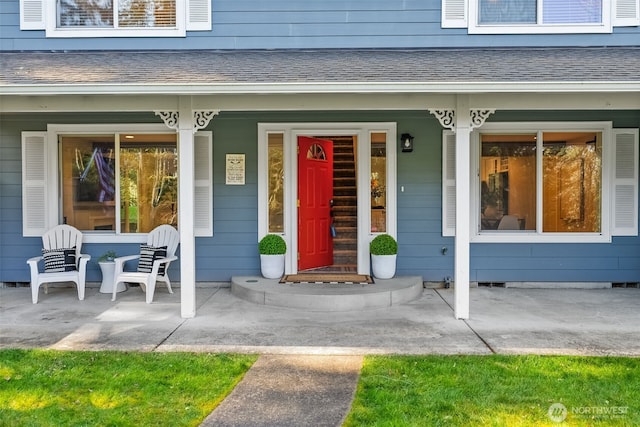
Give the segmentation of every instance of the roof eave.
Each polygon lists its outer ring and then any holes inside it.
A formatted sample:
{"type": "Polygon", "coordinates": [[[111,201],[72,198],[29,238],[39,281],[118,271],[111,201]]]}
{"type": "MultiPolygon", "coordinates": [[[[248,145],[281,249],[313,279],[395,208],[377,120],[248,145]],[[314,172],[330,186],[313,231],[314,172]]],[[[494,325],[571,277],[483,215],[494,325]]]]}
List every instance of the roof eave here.
{"type": "Polygon", "coordinates": [[[582,81],[520,82],[462,82],[444,81],[442,82],[329,82],[309,83],[305,82],[281,83],[221,83],[199,84],[94,84],[0,85],[0,93],[4,95],[35,96],[68,95],[201,95],[224,94],[341,94],[355,93],[386,94],[409,93],[463,94],[484,93],[627,93],[640,92],[640,81],[608,81],[604,82],[582,81]]]}

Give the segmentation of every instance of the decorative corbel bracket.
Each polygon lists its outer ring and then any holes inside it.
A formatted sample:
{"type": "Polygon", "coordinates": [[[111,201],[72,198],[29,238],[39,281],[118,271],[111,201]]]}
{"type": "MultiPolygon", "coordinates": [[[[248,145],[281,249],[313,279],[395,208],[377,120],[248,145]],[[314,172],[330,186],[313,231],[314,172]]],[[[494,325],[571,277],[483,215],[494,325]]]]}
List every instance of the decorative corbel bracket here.
{"type": "MultiPolygon", "coordinates": [[[[193,131],[194,133],[201,129],[206,128],[212,119],[219,114],[220,110],[198,110],[193,112],[193,131]]],[[[179,111],[155,111],[154,113],[162,119],[166,126],[171,129],[178,130],[179,122],[179,111]]]]}
{"type": "Polygon", "coordinates": [[[193,116],[194,130],[193,128],[194,133],[201,129],[206,128],[210,122],[215,116],[219,114],[220,110],[204,110],[200,111],[193,111],[193,116]]]}
{"type": "MultiPolygon", "coordinates": [[[[442,127],[452,130],[455,134],[456,128],[456,123],[455,110],[451,109],[450,110],[444,109],[430,109],[429,112],[435,116],[439,121],[442,127]]],[[[472,109],[470,112],[470,130],[481,127],[489,116],[496,111],[493,109],[472,109]]]]}
{"type": "Polygon", "coordinates": [[[470,114],[471,124],[470,126],[471,130],[481,127],[485,122],[488,117],[496,111],[493,109],[476,109],[474,110],[470,110],[470,114]]]}
{"type": "Polygon", "coordinates": [[[451,109],[452,110],[442,109],[431,109],[428,111],[437,118],[440,123],[442,127],[449,129],[455,132],[456,123],[455,120],[455,110],[451,109]]]}
{"type": "Polygon", "coordinates": [[[167,127],[171,129],[178,130],[178,125],[179,113],[176,111],[154,111],[155,115],[159,116],[163,121],[167,127]]]}

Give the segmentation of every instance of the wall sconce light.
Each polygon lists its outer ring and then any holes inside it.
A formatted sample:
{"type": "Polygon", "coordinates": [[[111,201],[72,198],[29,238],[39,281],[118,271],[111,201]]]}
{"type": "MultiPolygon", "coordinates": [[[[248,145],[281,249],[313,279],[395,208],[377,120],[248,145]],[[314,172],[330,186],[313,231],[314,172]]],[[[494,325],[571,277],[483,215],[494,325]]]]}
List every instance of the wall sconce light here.
{"type": "Polygon", "coordinates": [[[413,150],[413,143],[414,137],[407,133],[401,134],[401,138],[402,152],[412,152],[413,150]]]}

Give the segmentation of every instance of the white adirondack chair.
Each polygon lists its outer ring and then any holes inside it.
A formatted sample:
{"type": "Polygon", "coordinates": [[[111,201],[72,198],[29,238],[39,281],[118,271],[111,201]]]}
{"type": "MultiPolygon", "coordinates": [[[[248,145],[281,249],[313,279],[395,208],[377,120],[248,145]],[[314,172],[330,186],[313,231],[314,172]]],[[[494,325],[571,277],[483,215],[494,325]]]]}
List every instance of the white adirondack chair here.
{"type": "Polygon", "coordinates": [[[171,262],[179,259],[175,255],[179,242],[179,234],[174,227],[165,224],[157,227],[148,234],[147,242],[147,246],[158,248],[166,246],[166,256],[147,260],[152,263],[151,272],[133,271],[124,271],[125,265],[128,261],[135,260],[140,260],[141,254],[119,257],[114,259],[115,265],[114,281],[112,301],[115,301],[117,286],[120,282],[124,282],[139,283],[146,294],[146,303],[150,304],[152,302],[157,281],[161,281],[165,283],[168,289],[169,293],[173,293],[168,273],[168,269],[171,262]],[[161,266],[164,266],[164,272],[161,271],[161,266]]]}
{"type": "Polygon", "coordinates": [[[78,296],[79,300],[83,300],[85,295],[85,289],[86,267],[91,256],[87,254],[81,254],[82,242],[83,235],[80,231],[69,225],[63,224],[55,227],[48,231],[42,236],[43,246],[43,250],[70,249],[75,249],[75,270],[69,271],[62,271],[48,272],[40,269],[39,264],[44,258],[44,256],[39,256],[28,259],[27,262],[30,267],[31,277],[32,303],[37,304],[40,285],[45,284],[45,293],[48,293],[48,283],[62,282],[74,282],[77,287],[78,296]]]}

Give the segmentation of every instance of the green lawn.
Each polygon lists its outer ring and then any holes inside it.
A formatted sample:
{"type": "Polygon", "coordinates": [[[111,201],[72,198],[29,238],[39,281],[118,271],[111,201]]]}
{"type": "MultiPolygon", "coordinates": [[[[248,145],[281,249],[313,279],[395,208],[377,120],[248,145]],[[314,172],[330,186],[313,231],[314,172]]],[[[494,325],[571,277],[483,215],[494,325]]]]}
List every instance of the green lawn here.
{"type": "MultiPolygon", "coordinates": [[[[640,358],[536,356],[406,356],[380,357],[366,357],[352,410],[344,426],[597,426],[640,426],[640,358]],[[548,414],[550,406],[560,402],[567,410],[565,423],[554,422],[548,414]]],[[[552,412],[553,417],[563,415],[561,411],[552,412]]]]}
{"type": "MultiPolygon", "coordinates": [[[[344,426],[640,426],[640,358],[536,356],[367,356],[365,360],[355,400],[344,426]],[[561,403],[567,410],[565,422],[559,423],[549,418],[549,407],[561,403]]],[[[49,350],[0,350],[0,426],[158,426],[197,426],[229,393],[256,359],[253,355],[190,353],[92,352],[64,352],[49,350]]],[[[556,417],[562,415],[561,409],[551,413],[556,417]]]]}
{"type": "Polygon", "coordinates": [[[156,426],[160,425],[183,426],[197,426],[236,385],[257,357],[244,355],[174,353],[102,352],[65,352],[42,350],[2,350],[0,354],[0,426],[156,426]]]}

